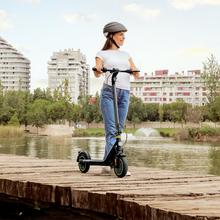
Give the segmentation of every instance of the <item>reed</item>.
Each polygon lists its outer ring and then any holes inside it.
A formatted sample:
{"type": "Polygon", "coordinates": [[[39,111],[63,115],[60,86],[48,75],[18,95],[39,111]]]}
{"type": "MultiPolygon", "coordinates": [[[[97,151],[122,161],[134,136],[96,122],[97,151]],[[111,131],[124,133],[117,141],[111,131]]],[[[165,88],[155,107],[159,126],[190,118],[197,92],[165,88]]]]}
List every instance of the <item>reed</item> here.
{"type": "Polygon", "coordinates": [[[0,126],[0,138],[16,137],[20,137],[24,135],[24,132],[22,128],[14,126],[0,126]]]}

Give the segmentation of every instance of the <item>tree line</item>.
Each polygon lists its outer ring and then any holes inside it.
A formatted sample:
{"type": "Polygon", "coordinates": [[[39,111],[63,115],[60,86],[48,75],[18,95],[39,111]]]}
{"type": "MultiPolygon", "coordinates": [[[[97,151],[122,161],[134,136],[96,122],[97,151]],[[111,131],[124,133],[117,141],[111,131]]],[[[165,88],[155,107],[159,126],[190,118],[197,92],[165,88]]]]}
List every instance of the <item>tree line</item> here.
{"type": "MultiPolygon", "coordinates": [[[[33,93],[20,91],[14,91],[0,92],[0,124],[5,125],[9,124],[16,125],[22,124],[27,125],[31,124],[37,127],[41,127],[45,124],[60,123],[67,121],[76,125],[81,121],[85,121],[89,124],[93,122],[102,122],[102,117],[99,105],[99,101],[100,97],[97,93],[95,97],[88,96],[80,97],[78,104],[74,104],[69,101],[69,98],[64,95],[60,94],[56,96],[49,91],[49,89],[44,90],[39,88],[36,88],[33,93]]],[[[130,99],[130,104],[127,119],[134,124],[147,121],[158,121],[162,122],[167,121],[183,123],[190,122],[198,123],[207,120],[215,122],[220,121],[220,96],[216,97],[212,102],[205,106],[193,106],[182,101],[172,102],[174,103],[160,105],[158,104],[143,103],[142,100],[133,96],[130,99]]]]}
{"type": "MultiPolygon", "coordinates": [[[[59,123],[67,121],[76,125],[81,121],[85,121],[89,124],[93,122],[102,122],[102,117],[99,105],[100,98],[98,92],[95,97],[87,96],[80,96],[78,99],[78,104],[74,104],[71,102],[71,98],[68,92],[68,82],[66,79],[57,89],[52,92],[48,89],[43,89],[37,88],[32,93],[28,91],[3,91],[3,88],[0,82],[0,125],[33,125],[37,127],[41,127],[46,124],[59,123]]],[[[130,99],[130,105],[127,120],[134,124],[147,121],[167,121],[184,123],[189,122],[199,123],[199,122],[208,120],[211,121],[216,122],[220,121],[220,101],[219,90],[220,68],[213,54],[204,64],[204,68],[202,77],[208,90],[208,95],[209,103],[204,106],[193,106],[180,100],[169,104],[162,104],[164,105],[143,103],[141,99],[133,96],[130,99]]]]}

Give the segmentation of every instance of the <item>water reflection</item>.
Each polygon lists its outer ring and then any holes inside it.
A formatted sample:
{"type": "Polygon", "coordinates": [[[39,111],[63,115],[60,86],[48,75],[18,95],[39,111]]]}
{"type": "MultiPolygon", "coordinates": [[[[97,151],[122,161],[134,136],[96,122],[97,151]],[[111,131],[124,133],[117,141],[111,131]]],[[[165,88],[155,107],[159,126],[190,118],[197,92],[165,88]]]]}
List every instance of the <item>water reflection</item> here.
{"type": "Polygon", "coordinates": [[[211,173],[216,175],[220,175],[220,147],[218,146],[212,146],[209,150],[209,156],[210,160],[209,169],[209,173],[211,173]]]}
{"type": "MultiPolygon", "coordinates": [[[[151,139],[147,138],[142,140],[131,140],[126,144],[125,151],[130,165],[148,167],[156,167],[162,169],[192,171],[198,173],[220,175],[220,146],[213,146],[206,144],[202,144],[178,143],[169,139],[159,138],[151,139]]],[[[41,136],[26,136],[22,138],[0,139],[0,153],[22,155],[41,158],[62,159],[70,159],[75,160],[79,150],[85,150],[90,152],[92,158],[102,159],[104,152],[104,148],[105,142],[104,138],[91,138],[87,139],[83,138],[53,137],[41,136]]]]}

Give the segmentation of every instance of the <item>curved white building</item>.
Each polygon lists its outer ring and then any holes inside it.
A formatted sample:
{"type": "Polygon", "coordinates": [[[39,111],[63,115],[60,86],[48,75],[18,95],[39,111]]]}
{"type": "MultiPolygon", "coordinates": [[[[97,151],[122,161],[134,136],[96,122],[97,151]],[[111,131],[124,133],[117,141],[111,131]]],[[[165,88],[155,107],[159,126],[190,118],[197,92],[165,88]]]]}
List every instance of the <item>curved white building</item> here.
{"type": "Polygon", "coordinates": [[[29,90],[30,86],[30,61],[9,44],[4,39],[0,37],[0,81],[4,91],[9,90],[20,90],[24,91],[29,90]]]}

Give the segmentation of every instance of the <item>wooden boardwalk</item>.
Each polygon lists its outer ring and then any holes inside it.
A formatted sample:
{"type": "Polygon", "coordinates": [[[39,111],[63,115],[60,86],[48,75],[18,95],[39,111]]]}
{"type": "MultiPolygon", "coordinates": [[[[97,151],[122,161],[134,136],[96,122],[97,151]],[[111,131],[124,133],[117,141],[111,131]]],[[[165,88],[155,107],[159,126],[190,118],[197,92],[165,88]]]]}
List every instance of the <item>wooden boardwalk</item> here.
{"type": "Polygon", "coordinates": [[[128,167],[132,175],[128,177],[118,178],[114,175],[101,174],[101,167],[91,167],[87,174],[80,174],[76,161],[64,160],[39,159],[21,156],[5,155],[0,155],[0,193],[22,199],[26,199],[36,205],[44,203],[70,207],[74,209],[91,210],[100,213],[106,213],[112,216],[121,217],[117,219],[136,220],[142,220],[146,219],[153,220],[158,220],[173,219],[177,220],[200,219],[220,219],[220,176],[205,175],[198,175],[187,173],[161,170],[149,168],[128,167]]]}

